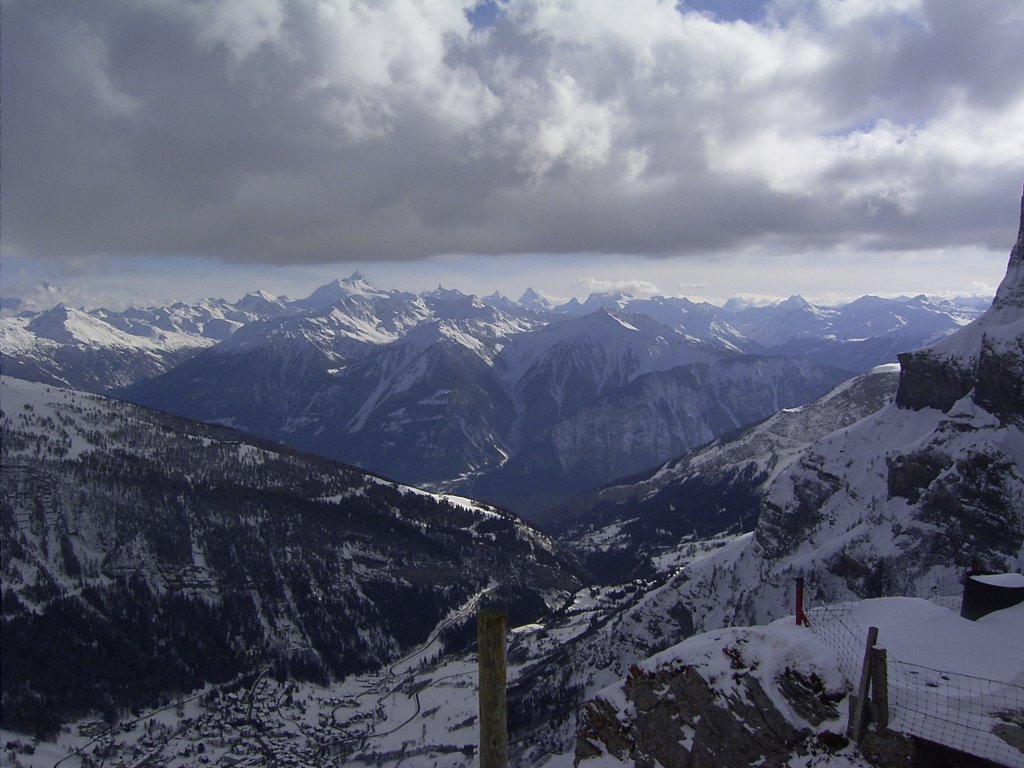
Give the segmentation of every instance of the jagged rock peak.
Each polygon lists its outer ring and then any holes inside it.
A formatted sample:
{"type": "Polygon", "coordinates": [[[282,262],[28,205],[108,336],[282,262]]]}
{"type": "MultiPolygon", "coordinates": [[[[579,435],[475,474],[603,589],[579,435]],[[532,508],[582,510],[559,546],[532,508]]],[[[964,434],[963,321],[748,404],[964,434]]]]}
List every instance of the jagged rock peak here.
{"type": "Polygon", "coordinates": [[[531,287],[528,287],[520,297],[518,303],[525,308],[529,309],[546,310],[550,310],[553,306],[553,302],[548,298],[531,287]]]}
{"type": "Polygon", "coordinates": [[[1024,309],[1024,193],[1022,193],[1020,223],[1017,241],[1011,250],[1006,273],[997,290],[992,307],[992,311],[998,312],[1009,308],[1024,309]]]}
{"type": "Polygon", "coordinates": [[[360,272],[356,271],[349,278],[339,279],[318,287],[312,294],[296,303],[307,308],[318,310],[325,309],[340,301],[356,296],[372,299],[388,297],[388,293],[370,284],[360,272]]]}

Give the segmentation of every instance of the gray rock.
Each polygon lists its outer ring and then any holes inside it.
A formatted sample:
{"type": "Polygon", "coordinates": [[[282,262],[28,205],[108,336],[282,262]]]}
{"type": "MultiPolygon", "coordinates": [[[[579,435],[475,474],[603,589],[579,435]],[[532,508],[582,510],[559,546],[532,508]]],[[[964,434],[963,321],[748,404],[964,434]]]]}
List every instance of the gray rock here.
{"type": "MultiPolygon", "coordinates": [[[[819,751],[823,748],[813,731],[792,725],[774,704],[759,680],[746,669],[739,650],[726,647],[723,652],[731,653],[735,690],[723,696],[690,665],[677,665],[646,673],[634,667],[623,687],[628,706],[624,711],[599,698],[585,704],[577,734],[576,765],[584,764],[590,758],[604,753],[638,766],[659,765],[669,768],[712,768],[716,766],[747,765],[781,766],[787,764],[795,751],[819,751]]],[[[788,669],[776,683],[796,712],[815,725],[837,716],[836,702],[844,696],[841,692],[828,691],[819,679],[788,669]]]]}

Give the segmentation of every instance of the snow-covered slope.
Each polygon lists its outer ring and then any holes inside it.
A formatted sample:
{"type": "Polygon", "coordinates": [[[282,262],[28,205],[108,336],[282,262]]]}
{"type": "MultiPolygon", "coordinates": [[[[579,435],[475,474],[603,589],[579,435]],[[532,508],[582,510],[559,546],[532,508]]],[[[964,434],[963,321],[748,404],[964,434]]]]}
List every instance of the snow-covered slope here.
{"type": "Polygon", "coordinates": [[[517,401],[533,403],[544,401],[543,407],[556,417],[575,408],[572,396],[588,401],[610,389],[621,387],[644,374],[700,362],[704,363],[728,357],[721,349],[656,322],[645,316],[616,313],[600,308],[591,313],[565,321],[551,324],[531,334],[516,337],[503,349],[496,363],[502,377],[512,384],[517,401]]]}
{"type": "Polygon", "coordinates": [[[706,302],[696,303],[685,298],[665,297],[651,297],[642,299],[633,299],[625,305],[629,312],[645,315],[670,327],[677,329],[690,336],[711,341],[736,351],[762,351],[760,347],[731,324],[729,315],[721,308],[706,302]]]}
{"type": "Polygon", "coordinates": [[[89,390],[106,390],[158,375],[214,343],[213,339],[181,330],[173,326],[167,330],[151,324],[110,323],[98,313],[90,313],[59,305],[52,309],[34,316],[0,318],[0,344],[4,373],[58,385],[76,386],[89,390]]]}
{"type": "Polygon", "coordinates": [[[4,373],[35,381],[97,392],[108,392],[164,373],[224,339],[250,322],[282,313],[284,306],[281,301],[265,294],[257,296],[250,294],[235,305],[219,300],[206,300],[191,304],[177,303],[168,307],[152,308],[131,308],[120,313],[101,309],[88,312],[60,305],[44,312],[0,317],[0,346],[4,373]]]}
{"type": "Polygon", "coordinates": [[[525,622],[545,612],[544,601],[579,582],[550,540],[508,513],[463,499],[429,494],[227,430],[189,422],[102,397],[4,377],[0,381],[3,457],[0,493],[0,548],[3,582],[3,724],[49,728],[55,719],[90,710],[146,704],[167,690],[188,690],[256,667],[273,666],[281,675],[318,680],[377,667],[426,639],[448,613],[484,592],[534,615],[520,615],[525,622]]]}
{"type": "Polygon", "coordinates": [[[765,417],[783,407],[792,407],[816,398],[845,377],[845,372],[821,367],[803,360],[730,355],[715,363],[686,365],[645,374],[622,386],[594,395],[595,378],[582,377],[579,390],[571,390],[575,400],[563,397],[560,411],[553,396],[540,394],[523,409],[513,436],[518,448],[505,463],[486,472],[478,473],[450,486],[469,495],[490,499],[530,517],[568,498],[572,493],[607,483],[610,479],[647,468],[706,442],[723,433],[765,417]],[[590,391],[591,400],[580,396],[590,391]]]}

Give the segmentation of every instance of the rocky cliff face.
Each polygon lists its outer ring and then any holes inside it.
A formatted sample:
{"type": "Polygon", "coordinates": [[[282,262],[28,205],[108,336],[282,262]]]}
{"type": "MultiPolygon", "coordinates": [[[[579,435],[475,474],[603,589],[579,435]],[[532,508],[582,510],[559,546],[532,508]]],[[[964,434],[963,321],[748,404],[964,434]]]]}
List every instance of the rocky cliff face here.
{"type": "Polygon", "coordinates": [[[1024,198],[1022,198],[1021,223],[1018,238],[1010,253],[1007,270],[989,310],[964,329],[926,349],[899,355],[902,374],[896,402],[899,406],[916,410],[929,407],[948,412],[957,401],[973,392],[974,401],[1004,421],[1020,421],[1024,416],[1024,288],[1024,198]]]}

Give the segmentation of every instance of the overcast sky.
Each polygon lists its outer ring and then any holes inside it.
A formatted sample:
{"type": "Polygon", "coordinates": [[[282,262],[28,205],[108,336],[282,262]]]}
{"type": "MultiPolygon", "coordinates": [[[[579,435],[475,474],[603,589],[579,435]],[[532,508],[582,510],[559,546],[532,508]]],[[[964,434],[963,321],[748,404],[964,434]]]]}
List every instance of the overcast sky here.
{"type": "Polygon", "coordinates": [[[89,306],[220,295],[233,300],[255,287],[297,296],[358,267],[382,287],[418,290],[441,283],[482,294],[497,289],[516,297],[528,284],[562,297],[613,288],[721,299],[735,292],[820,297],[889,292],[991,292],[1001,277],[1017,228],[1024,161],[1024,4],[1017,0],[707,0],[677,3],[652,0],[147,0],[2,0],[1,293],[39,301],[38,284],[47,281],[53,296],[89,306]]]}

